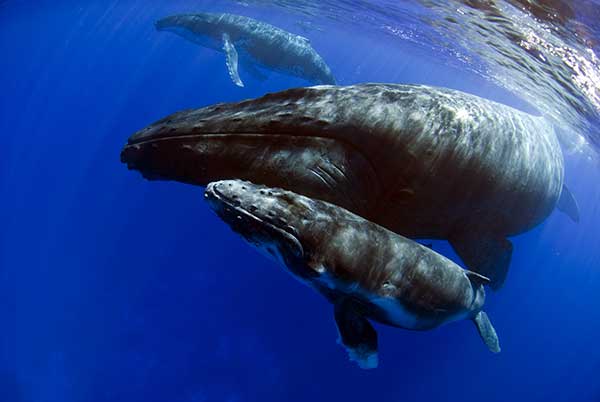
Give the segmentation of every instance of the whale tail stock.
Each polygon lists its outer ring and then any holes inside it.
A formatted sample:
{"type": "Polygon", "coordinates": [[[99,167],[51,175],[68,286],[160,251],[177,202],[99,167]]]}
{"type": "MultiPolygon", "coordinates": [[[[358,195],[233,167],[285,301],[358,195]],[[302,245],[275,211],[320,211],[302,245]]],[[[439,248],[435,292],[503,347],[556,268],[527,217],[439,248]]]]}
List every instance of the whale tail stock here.
{"type": "Polygon", "coordinates": [[[491,352],[495,353],[499,353],[501,350],[498,337],[496,331],[493,326],[487,315],[484,311],[479,311],[472,320],[476,326],[479,333],[483,341],[491,352]]]}

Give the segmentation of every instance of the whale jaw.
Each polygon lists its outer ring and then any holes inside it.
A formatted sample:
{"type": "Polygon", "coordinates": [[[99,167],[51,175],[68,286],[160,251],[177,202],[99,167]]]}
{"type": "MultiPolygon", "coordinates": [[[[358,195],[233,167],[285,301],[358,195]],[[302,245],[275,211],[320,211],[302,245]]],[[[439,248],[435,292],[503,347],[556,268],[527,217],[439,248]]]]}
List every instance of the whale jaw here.
{"type": "Polygon", "coordinates": [[[198,133],[191,124],[172,127],[160,122],[132,136],[121,152],[121,160],[131,170],[138,170],[148,180],[171,180],[204,186],[213,181],[236,178],[295,191],[304,195],[327,201],[368,216],[382,191],[377,174],[373,170],[372,165],[363,155],[347,145],[335,139],[304,135],[235,133],[198,133]]]}

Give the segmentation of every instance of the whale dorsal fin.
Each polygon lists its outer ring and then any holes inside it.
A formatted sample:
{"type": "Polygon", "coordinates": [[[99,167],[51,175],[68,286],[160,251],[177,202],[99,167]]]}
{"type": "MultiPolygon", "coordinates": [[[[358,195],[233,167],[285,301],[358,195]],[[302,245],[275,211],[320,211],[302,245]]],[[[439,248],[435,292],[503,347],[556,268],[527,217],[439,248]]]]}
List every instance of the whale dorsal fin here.
{"type": "Polygon", "coordinates": [[[580,218],[578,205],[574,197],[567,187],[563,184],[561,195],[558,201],[557,205],[557,209],[566,214],[571,220],[578,223],[580,218]]]}
{"type": "Polygon", "coordinates": [[[223,42],[223,49],[226,55],[226,63],[230,77],[234,84],[240,87],[244,87],[244,84],[239,76],[238,63],[238,55],[237,51],[228,34],[224,33],[222,36],[223,42]]]}
{"type": "Polygon", "coordinates": [[[482,339],[490,351],[494,353],[499,353],[501,350],[498,337],[495,329],[494,328],[487,315],[484,311],[480,311],[473,319],[474,324],[475,324],[480,335],[482,339]]]}
{"type": "Polygon", "coordinates": [[[334,314],[336,323],[340,337],[339,341],[347,350],[350,360],[355,361],[361,368],[366,369],[376,368],[378,364],[378,347],[377,332],[360,311],[360,307],[356,302],[349,298],[342,298],[334,303],[334,314]]]}
{"type": "Polygon", "coordinates": [[[497,290],[501,288],[506,278],[512,255],[512,244],[509,240],[502,236],[473,228],[465,227],[460,231],[454,232],[449,239],[450,243],[456,252],[463,261],[468,269],[477,273],[489,279],[489,285],[492,289],[497,290]]]}

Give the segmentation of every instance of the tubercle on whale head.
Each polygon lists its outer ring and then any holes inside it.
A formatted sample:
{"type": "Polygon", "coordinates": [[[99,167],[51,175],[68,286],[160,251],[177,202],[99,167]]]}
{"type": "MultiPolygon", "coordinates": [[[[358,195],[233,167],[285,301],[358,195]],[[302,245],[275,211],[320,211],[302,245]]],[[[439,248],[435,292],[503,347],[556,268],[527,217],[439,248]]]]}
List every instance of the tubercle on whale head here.
{"type": "Polygon", "coordinates": [[[302,238],[305,233],[304,218],[312,214],[310,206],[303,199],[284,190],[271,188],[239,180],[224,180],[216,182],[209,183],[204,194],[205,199],[213,211],[235,232],[239,234],[249,243],[265,253],[269,257],[279,261],[299,277],[309,277],[311,273],[306,270],[305,255],[302,238]]]}
{"type": "Polygon", "coordinates": [[[294,192],[333,203],[359,214],[367,215],[377,201],[382,190],[372,164],[361,152],[352,146],[333,138],[314,136],[309,132],[294,132],[289,126],[280,130],[278,126],[253,126],[253,116],[230,112],[236,105],[216,105],[205,109],[183,111],[164,118],[131,136],[121,152],[121,160],[131,170],[136,170],[149,180],[170,180],[204,186],[213,181],[236,178],[275,187],[285,188],[294,192]]]}
{"type": "Polygon", "coordinates": [[[211,27],[218,20],[217,15],[208,13],[198,13],[196,14],[181,14],[168,16],[155,21],[155,28],[159,31],[175,31],[179,29],[187,29],[191,31],[197,31],[211,27]]]}

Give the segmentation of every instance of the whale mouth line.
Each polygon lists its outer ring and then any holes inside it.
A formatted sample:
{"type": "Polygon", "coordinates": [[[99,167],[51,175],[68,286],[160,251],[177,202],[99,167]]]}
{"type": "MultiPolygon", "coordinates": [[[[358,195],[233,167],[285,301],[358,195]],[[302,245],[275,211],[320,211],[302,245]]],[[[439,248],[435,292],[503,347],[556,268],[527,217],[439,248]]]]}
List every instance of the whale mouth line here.
{"type": "Polygon", "coordinates": [[[265,133],[249,132],[240,131],[242,132],[231,132],[227,133],[219,132],[206,132],[198,134],[182,134],[164,135],[160,133],[155,135],[143,136],[136,138],[135,134],[129,138],[121,152],[121,161],[124,163],[128,162],[126,156],[126,151],[132,150],[137,151],[144,147],[150,146],[157,149],[160,143],[167,143],[171,141],[180,141],[184,147],[188,148],[192,146],[184,143],[192,143],[200,139],[217,139],[230,137],[235,140],[240,137],[251,138],[279,137],[298,138],[307,138],[328,140],[349,148],[349,150],[361,156],[368,164],[371,169],[376,172],[374,165],[364,152],[362,152],[354,145],[350,142],[342,139],[325,135],[313,134],[299,134],[291,132],[265,133]]]}
{"type": "MultiPolygon", "coordinates": [[[[142,145],[151,144],[155,142],[174,140],[183,140],[200,138],[205,137],[223,137],[227,136],[240,134],[241,135],[251,135],[255,133],[220,133],[216,132],[214,133],[188,134],[165,136],[159,134],[155,136],[144,137],[138,138],[140,139],[132,138],[136,136],[135,135],[129,138],[125,148],[136,145],[142,145]]],[[[255,134],[258,135],[269,135],[267,134],[255,134]]]]}
{"type": "MultiPolygon", "coordinates": [[[[349,191],[345,191],[348,208],[368,214],[366,203],[376,202],[376,194],[380,194],[383,190],[381,174],[377,169],[369,154],[347,139],[300,127],[297,131],[289,129],[270,132],[260,132],[260,130],[243,130],[231,132],[224,132],[214,128],[205,132],[198,132],[199,128],[189,126],[181,128],[179,132],[159,124],[139,131],[131,136],[121,150],[120,161],[128,166],[128,170],[138,170],[147,180],[176,180],[187,183],[205,186],[211,181],[235,178],[252,179],[248,174],[244,177],[228,174],[222,175],[217,171],[222,151],[235,149],[238,144],[245,153],[251,148],[255,152],[272,149],[288,148],[293,152],[298,152],[299,147],[320,153],[322,149],[334,150],[339,159],[329,162],[335,167],[336,179],[365,185],[353,170],[355,165],[361,166],[361,177],[371,177],[369,195],[373,198],[368,200],[355,199],[349,191]],[[211,165],[213,170],[208,174],[211,165]]],[[[319,170],[312,169],[308,174],[313,175],[331,189],[330,178],[323,176],[319,170]]]]}
{"type": "Polygon", "coordinates": [[[193,141],[199,139],[205,139],[233,137],[240,137],[242,136],[247,138],[256,137],[301,137],[323,139],[332,140],[335,142],[339,142],[345,145],[349,145],[344,141],[323,135],[296,134],[292,132],[271,133],[249,132],[231,132],[227,133],[219,132],[204,132],[206,133],[194,134],[184,134],[164,135],[162,134],[150,135],[146,137],[134,138],[135,135],[129,138],[123,149],[135,148],[154,144],[162,142],[174,141],[193,141]]]}

